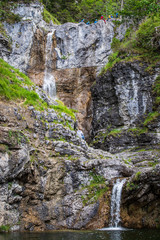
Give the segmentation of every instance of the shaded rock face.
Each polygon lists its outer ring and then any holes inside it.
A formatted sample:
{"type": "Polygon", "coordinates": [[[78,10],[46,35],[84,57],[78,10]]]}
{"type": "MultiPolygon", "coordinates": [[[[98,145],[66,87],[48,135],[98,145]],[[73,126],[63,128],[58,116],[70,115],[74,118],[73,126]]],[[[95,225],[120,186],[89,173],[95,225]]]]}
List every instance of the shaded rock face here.
{"type": "Polygon", "coordinates": [[[108,150],[112,152],[116,152],[128,148],[135,147],[144,145],[157,144],[159,141],[159,136],[157,133],[159,128],[159,124],[155,125],[152,130],[155,132],[148,135],[144,132],[143,135],[136,136],[131,132],[124,129],[131,129],[137,126],[143,126],[144,119],[147,114],[153,111],[153,102],[154,100],[152,92],[152,87],[157,76],[158,72],[158,67],[151,75],[145,71],[146,65],[141,66],[137,61],[133,63],[121,63],[117,64],[113,69],[97,79],[96,84],[92,87],[91,92],[92,92],[93,108],[92,135],[94,138],[93,144],[97,147],[108,150]],[[114,135],[108,133],[113,129],[119,129],[114,135]]]}
{"type": "Polygon", "coordinates": [[[160,165],[158,165],[153,169],[155,170],[145,170],[147,171],[142,170],[142,172],[139,172],[133,177],[130,180],[126,185],[123,192],[121,214],[122,221],[124,226],[126,227],[143,228],[145,227],[150,228],[159,228],[160,226],[160,210],[159,212],[160,206],[160,165]]]}

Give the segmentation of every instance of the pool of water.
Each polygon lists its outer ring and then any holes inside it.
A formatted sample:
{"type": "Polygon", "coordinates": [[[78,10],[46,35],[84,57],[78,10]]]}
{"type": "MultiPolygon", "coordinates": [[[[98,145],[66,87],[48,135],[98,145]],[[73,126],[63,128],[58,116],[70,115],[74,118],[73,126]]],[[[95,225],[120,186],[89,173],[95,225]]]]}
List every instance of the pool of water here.
{"type": "Polygon", "coordinates": [[[140,230],[133,230],[119,229],[115,230],[111,229],[100,229],[102,230],[90,231],[57,231],[51,232],[31,233],[0,233],[0,240],[160,240],[160,230],[144,230],[146,229],[140,230]]]}

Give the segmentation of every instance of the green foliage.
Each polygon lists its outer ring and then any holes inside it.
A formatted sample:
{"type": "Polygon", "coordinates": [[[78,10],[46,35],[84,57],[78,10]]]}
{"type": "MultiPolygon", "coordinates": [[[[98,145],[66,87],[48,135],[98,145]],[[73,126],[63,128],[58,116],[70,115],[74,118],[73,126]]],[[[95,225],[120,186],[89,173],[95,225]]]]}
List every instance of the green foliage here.
{"type": "Polygon", "coordinates": [[[11,24],[18,22],[21,20],[20,16],[17,14],[12,13],[11,10],[16,6],[14,2],[18,2],[16,1],[9,1],[9,5],[7,0],[2,0],[4,1],[0,1],[0,21],[5,21],[11,24]]]}
{"type": "Polygon", "coordinates": [[[159,162],[156,158],[154,161],[150,162],[148,162],[148,166],[153,167],[154,168],[158,163],[159,165],[159,162]]]}
{"type": "Polygon", "coordinates": [[[120,41],[120,40],[114,37],[111,44],[111,48],[115,50],[116,51],[117,51],[119,47],[121,42],[120,41]]]}
{"type": "Polygon", "coordinates": [[[158,42],[160,37],[156,32],[156,27],[159,26],[160,26],[160,17],[156,17],[152,18],[149,18],[142,23],[136,33],[136,43],[137,47],[142,47],[144,49],[152,51],[156,51],[159,44],[157,46],[157,40],[158,42]]]}
{"type": "Polygon", "coordinates": [[[8,189],[9,191],[12,187],[13,182],[12,184],[12,182],[8,182],[8,189]]]}
{"type": "Polygon", "coordinates": [[[155,96],[155,105],[158,106],[160,105],[160,74],[156,79],[154,84],[153,87],[153,93],[155,96]]]}
{"type": "Polygon", "coordinates": [[[123,7],[123,11],[122,9],[121,14],[125,17],[127,16],[138,21],[146,16],[153,15],[151,16],[157,15],[159,14],[160,8],[160,2],[157,0],[125,0],[124,6],[123,7]]]}
{"type": "Polygon", "coordinates": [[[0,232],[9,232],[11,228],[11,226],[9,225],[1,225],[0,228],[0,232]]]}
{"type": "Polygon", "coordinates": [[[115,64],[121,60],[118,56],[119,54],[119,52],[118,51],[113,53],[109,56],[108,61],[108,62],[105,67],[103,67],[100,73],[100,75],[102,75],[108,70],[112,68],[115,64]]]}
{"type": "Polygon", "coordinates": [[[122,131],[121,129],[114,129],[110,131],[107,135],[108,136],[114,136],[112,137],[120,136],[120,135],[122,131]]]}
{"type": "Polygon", "coordinates": [[[71,115],[71,118],[75,120],[75,115],[73,111],[71,111],[73,110],[66,107],[68,106],[65,106],[63,102],[59,100],[56,100],[58,104],[59,105],[56,105],[52,106],[53,109],[59,112],[63,112],[69,115],[70,117],[71,115]]]}
{"type": "Polygon", "coordinates": [[[139,136],[140,135],[148,132],[148,129],[146,128],[140,128],[136,127],[138,128],[130,128],[126,131],[129,133],[133,134],[135,136],[139,136]]]}
{"type": "MultiPolygon", "coordinates": [[[[155,17],[151,18],[147,18],[139,27],[139,28],[135,33],[132,29],[132,27],[126,32],[126,36],[122,42],[118,42],[114,37],[112,45],[113,51],[113,52],[108,59],[109,60],[105,67],[103,68],[102,69],[100,74],[104,74],[107,70],[109,70],[118,62],[125,62],[137,60],[142,61],[144,61],[148,63],[153,67],[160,61],[159,38],[159,33],[157,29],[160,25],[160,18],[155,16],[155,17]]],[[[160,101],[160,97],[159,99],[157,98],[158,103],[160,101]]]]}
{"type": "MultiPolygon", "coordinates": [[[[4,60],[0,59],[0,98],[4,98],[7,100],[18,100],[18,99],[23,101],[24,105],[30,105],[34,106],[36,110],[43,110],[47,108],[51,108],[55,109],[58,113],[62,113],[63,112],[70,116],[71,116],[72,119],[76,119],[75,118],[74,110],[67,108],[61,101],[57,101],[58,105],[54,106],[54,105],[50,106],[46,105],[48,104],[42,100],[34,90],[33,91],[34,85],[29,78],[18,70],[12,67],[7,63],[4,60]]],[[[70,124],[66,122],[66,125],[70,128],[71,128],[70,124]]]]}
{"type": "Polygon", "coordinates": [[[123,159],[124,163],[128,165],[129,164],[132,162],[131,158],[127,159],[123,159]]]}
{"type": "Polygon", "coordinates": [[[155,120],[160,116],[160,113],[156,111],[155,112],[149,113],[147,117],[144,122],[144,126],[146,126],[155,120]]]}
{"type": "Polygon", "coordinates": [[[52,23],[55,24],[59,25],[60,23],[55,17],[44,8],[42,15],[45,22],[50,23],[50,21],[54,22],[52,23]]]}
{"type": "Polygon", "coordinates": [[[45,5],[47,10],[55,16],[61,23],[70,22],[78,22],[82,20],[83,19],[85,19],[85,22],[89,21],[94,23],[95,19],[100,19],[101,15],[105,16],[103,17],[108,17],[108,15],[115,15],[115,14],[120,8],[120,1],[114,0],[76,0],[78,1],[72,0],[65,0],[67,1],[61,0],[42,0],[45,5]]]}
{"type": "Polygon", "coordinates": [[[132,182],[127,182],[126,187],[127,192],[129,190],[130,191],[138,189],[140,187],[138,185],[132,182]]]}
{"type": "Polygon", "coordinates": [[[134,178],[134,180],[138,181],[140,177],[141,173],[139,170],[135,175],[134,178]]]}
{"type": "Polygon", "coordinates": [[[83,189],[87,188],[88,192],[88,194],[84,196],[82,196],[83,203],[84,205],[89,204],[91,204],[95,202],[105,194],[108,190],[109,189],[105,182],[106,181],[104,177],[100,175],[94,174],[96,173],[91,172],[90,175],[92,178],[92,180],[91,180],[89,185],[85,187],[83,187],[83,189]]]}

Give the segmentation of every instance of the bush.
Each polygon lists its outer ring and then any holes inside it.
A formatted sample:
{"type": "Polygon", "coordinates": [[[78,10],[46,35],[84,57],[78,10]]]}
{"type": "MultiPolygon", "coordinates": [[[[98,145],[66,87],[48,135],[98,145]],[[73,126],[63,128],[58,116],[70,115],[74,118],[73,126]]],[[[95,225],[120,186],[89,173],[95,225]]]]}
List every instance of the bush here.
{"type": "Polygon", "coordinates": [[[150,18],[144,21],[140,26],[136,33],[137,46],[151,51],[155,51],[160,46],[157,46],[157,44],[156,40],[157,36],[156,27],[159,26],[160,26],[160,18],[158,17],[153,17],[155,18],[150,18]]]}

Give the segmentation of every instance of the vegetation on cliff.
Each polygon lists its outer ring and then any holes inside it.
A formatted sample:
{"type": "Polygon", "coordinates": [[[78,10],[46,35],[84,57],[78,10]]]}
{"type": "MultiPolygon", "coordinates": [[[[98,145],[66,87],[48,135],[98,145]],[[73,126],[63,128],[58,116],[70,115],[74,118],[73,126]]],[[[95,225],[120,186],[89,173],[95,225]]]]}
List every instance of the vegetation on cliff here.
{"type": "Polygon", "coordinates": [[[129,28],[126,32],[126,35],[123,41],[121,42],[115,37],[113,40],[112,44],[113,54],[109,56],[109,61],[106,65],[102,70],[101,74],[102,74],[114,66],[117,62],[124,61],[142,60],[148,62],[150,65],[150,67],[154,66],[158,62],[160,61],[160,52],[159,41],[160,35],[158,27],[160,26],[160,18],[155,16],[155,17],[146,18],[139,26],[139,28],[135,31],[133,31],[133,26],[129,28]]]}
{"type": "Polygon", "coordinates": [[[160,6],[159,1],[155,0],[124,0],[126,1],[120,0],[76,0],[78,1],[70,0],[65,1],[61,0],[43,0],[43,2],[46,6],[47,10],[53,14],[61,23],[68,22],[78,22],[83,19],[85,19],[85,21],[93,21],[96,19],[100,19],[101,15],[102,15],[107,18],[111,14],[115,16],[115,13],[118,12],[123,16],[125,17],[127,16],[133,18],[136,20],[142,19],[144,16],[156,14],[160,10],[160,6]]]}
{"type": "Polygon", "coordinates": [[[35,85],[26,75],[22,73],[18,70],[14,68],[4,61],[4,60],[0,59],[0,99],[4,99],[10,101],[17,100],[22,101],[24,105],[31,105],[35,107],[35,109],[39,110],[43,110],[47,108],[52,108],[58,112],[64,112],[70,116],[75,120],[75,116],[73,110],[70,109],[65,106],[62,102],[58,101],[56,106],[54,105],[48,106],[46,102],[41,99],[38,94],[34,91],[35,89],[35,85]]]}

